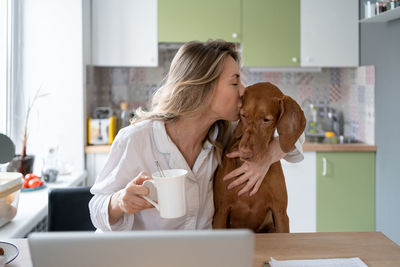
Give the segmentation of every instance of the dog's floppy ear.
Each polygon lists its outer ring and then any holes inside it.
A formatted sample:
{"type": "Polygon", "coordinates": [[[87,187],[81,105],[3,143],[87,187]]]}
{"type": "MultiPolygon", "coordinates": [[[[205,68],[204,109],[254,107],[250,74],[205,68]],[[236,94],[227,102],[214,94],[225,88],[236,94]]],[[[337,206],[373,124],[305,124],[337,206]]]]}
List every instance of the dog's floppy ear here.
{"type": "Polygon", "coordinates": [[[304,130],[306,125],[306,119],[302,110],[295,100],[288,96],[285,96],[279,100],[281,110],[279,119],[277,125],[277,129],[279,137],[280,146],[283,152],[288,153],[293,149],[294,145],[304,130]]]}

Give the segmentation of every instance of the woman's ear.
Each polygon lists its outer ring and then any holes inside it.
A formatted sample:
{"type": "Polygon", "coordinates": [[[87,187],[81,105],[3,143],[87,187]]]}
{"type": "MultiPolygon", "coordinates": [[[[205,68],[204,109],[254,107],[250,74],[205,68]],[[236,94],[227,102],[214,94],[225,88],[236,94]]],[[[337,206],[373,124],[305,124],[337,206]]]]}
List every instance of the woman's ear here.
{"type": "Polygon", "coordinates": [[[305,129],[306,123],[306,119],[302,110],[295,100],[288,96],[284,96],[283,98],[279,100],[280,104],[280,117],[277,124],[277,129],[279,136],[279,140],[282,151],[286,153],[290,152],[293,148],[296,142],[305,129]]]}

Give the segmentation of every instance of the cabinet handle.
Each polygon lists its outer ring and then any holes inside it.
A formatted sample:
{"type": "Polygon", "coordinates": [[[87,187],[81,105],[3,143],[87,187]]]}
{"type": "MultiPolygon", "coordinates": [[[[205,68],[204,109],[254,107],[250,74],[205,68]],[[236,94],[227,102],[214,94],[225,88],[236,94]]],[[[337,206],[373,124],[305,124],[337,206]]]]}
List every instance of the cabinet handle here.
{"type": "Polygon", "coordinates": [[[237,33],[232,33],[232,38],[235,39],[239,36],[238,35],[237,33]]]}
{"type": "Polygon", "coordinates": [[[327,161],[325,157],[323,157],[322,160],[323,165],[322,168],[322,175],[325,176],[327,175],[327,161]]]}
{"type": "Polygon", "coordinates": [[[296,63],[298,61],[297,57],[292,57],[292,62],[296,63]]]}

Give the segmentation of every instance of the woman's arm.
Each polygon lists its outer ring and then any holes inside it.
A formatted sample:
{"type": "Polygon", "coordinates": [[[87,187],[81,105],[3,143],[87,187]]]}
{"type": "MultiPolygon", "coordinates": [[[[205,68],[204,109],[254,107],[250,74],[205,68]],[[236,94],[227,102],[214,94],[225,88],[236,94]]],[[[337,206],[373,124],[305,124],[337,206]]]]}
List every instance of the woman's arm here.
{"type": "MultiPolygon", "coordinates": [[[[284,158],[290,162],[298,162],[305,158],[302,153],[302,143],[304,143],[304,133],[299,139],[296,143],[295,148],[290,152],[286,154],[281,149],[279,142],[279,136],[276,136],[273,140],[269,145],[267,152],[264,157],[257,161],[245,161],[242,166],[227,174],[224,178],[224,181],[235,177],[239,177],[228,185],[228,189],[231,189],[246,182],[247,180],[247,184],[239,191],[238,195],[241,195],[245,193],[250,191],[250,196],[254,195],[260,187],[263,180],[269,169],[272,164],[284,158]]],[[[235,151],[226,155],[227,157],[234,158],[239,157],[239,152],[235,151]]]]}
{"type": "Polygon", "coordinates": [[[139,196],[140,194],[145,195],[148,193],[148,189],[142,186],[143,181],[149,178],[145,173],[141,173],[135,178],[140,167],[132,163],[132,158],[139,157],[132,149],[133,143],[129,133],[126,129],[121,129],[114,141],[106,163],[100,173],[91,189],[91,193],[94,195],[89,204],[90,213],[93,225],[97,228],[103,231],[122,230],[131,230],[134,222],[134,218],[133,213],[141,209],[153,207],[149,203],[139,196]]]}

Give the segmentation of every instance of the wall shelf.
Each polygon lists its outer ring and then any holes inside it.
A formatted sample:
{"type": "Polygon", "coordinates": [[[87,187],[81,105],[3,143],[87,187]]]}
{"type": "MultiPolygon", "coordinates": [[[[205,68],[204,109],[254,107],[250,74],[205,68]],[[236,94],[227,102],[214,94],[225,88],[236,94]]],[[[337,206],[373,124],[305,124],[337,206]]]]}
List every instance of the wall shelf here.
{"type": "Polygon", "coordinates": [[[387,11],[369,18],[360,20],[359,22],[362,23],[375,23],[388,22],[393,20],[400,19],[400,7],[397,7],[397,8],[390,10],[387,11]]]}

